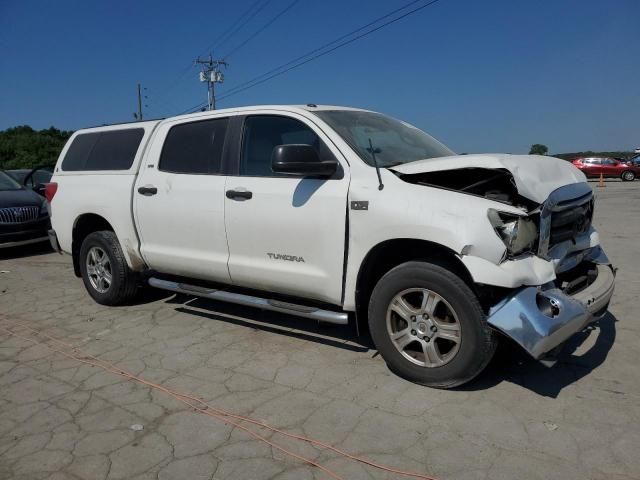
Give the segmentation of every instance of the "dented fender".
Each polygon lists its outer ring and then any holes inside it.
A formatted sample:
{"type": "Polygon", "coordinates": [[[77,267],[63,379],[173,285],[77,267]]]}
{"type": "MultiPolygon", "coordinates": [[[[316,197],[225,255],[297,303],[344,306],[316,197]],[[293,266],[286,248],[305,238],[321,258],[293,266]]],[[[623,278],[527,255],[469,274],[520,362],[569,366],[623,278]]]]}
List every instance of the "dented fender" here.
{"type": "Polygon", "coordinates": [[[516,288],[525,285],[541,285],[554,280],[556,275],[554,265],[552,262],[551,262],[532,255],[526,257],[512,260],[508,260],[497,264],[491,261],[475,256],[462,256],[461,260],[471,275],[475,283],[508,288],[516,288]]]}
{"type": "Polygon", "coordinates": [[[496,234],[487,217],[487,209],[492,208],[520,215],[525,213],[522,209],[496,201],[474,197],[443,189],[407,183],[388,170],[381,170],[384,188],[378,189],[374,169],[369,169],[370,176],[352,176],[347,206],[354,202],[368,202],[368,210],[348,208],[349,215],[348,256],[346,268],[343,308],[349,311],[355,310],[356,285],[359,271],[369,252],[383,242],[402,239],[421,240],[442,246],[458,255],[463,253],[483,259],[497,265],[504,256],[505,245],[496,234]]]}

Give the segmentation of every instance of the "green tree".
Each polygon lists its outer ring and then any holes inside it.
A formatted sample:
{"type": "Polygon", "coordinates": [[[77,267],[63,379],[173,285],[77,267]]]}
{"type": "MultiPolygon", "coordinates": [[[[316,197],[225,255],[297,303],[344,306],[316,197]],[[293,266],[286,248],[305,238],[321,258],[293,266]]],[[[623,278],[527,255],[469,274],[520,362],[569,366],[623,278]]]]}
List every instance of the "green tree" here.
{"type": "Polygon", "coordinates": [[[61,150],[73,132],[69,131],[62,131],[53,127],[37,131],[26,125],[6,129],[0,132],[0,169],[34,168],[40,166],[54,164],[61,150]]]}
{"type": "Polygon", "coordinates": [[[533,144],[530,149],[529,154],[538,155],[547,155],[548,151],[548,147],[546,145],[540,144],[533,144]]]}

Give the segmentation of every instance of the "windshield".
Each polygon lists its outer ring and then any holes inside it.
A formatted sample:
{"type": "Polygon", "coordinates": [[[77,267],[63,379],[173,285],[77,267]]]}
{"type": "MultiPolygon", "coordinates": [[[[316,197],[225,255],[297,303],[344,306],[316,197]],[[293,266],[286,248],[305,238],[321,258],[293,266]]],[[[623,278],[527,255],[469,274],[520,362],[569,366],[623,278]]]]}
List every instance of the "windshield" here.
{"type": "Polygon", "coordinates": [[[326,110],[313,112],[332,127],[356,152],[362,160],[371,166],[375,166],[372,156],[369,139],[371,141],[378,165],[383,168],[419,160],[455,155],[455,153],[426,133],[411,125],[378,113],[362,111],[336,110],[326,110]]]}
{"type": "Polygon", "coordinates": [[[10,176],[4,172],[0,170],[0,190],[21,190],[22,186],[10,176]]]}
{"type": "Polygon", "coordinates": [[[27,170],[9,170],[4,172],[13,178],[22,185],[26,176],[29,171],[27,170]]]}

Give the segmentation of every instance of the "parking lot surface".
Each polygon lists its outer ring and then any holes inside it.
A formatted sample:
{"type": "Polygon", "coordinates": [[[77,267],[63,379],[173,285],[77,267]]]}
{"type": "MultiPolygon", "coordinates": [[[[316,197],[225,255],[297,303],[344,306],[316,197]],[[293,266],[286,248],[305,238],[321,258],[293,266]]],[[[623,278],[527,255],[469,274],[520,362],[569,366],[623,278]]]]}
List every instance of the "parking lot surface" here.
{"type": "MultiPolygon", "coordinates": [[[[94,355],[155,384],[205,399],[213,412],[218,408],[259,420],[287,432],[304,435],[382,464],[443,479],[640,479],[640,331],[637,306],[640,287],[640,182],[611,182],[597,190],[595,222],[610,260],[619,268],[616,293],[608,315],[593,328],[572,338],[558,364],[548,370],[513,348],[502,348],[487,370],[473,383],[455,391],[435,390],[411,384],[391,374],[366,338],[358,338],[349,328],[318,326],[304,319],[149,291],[137,305],[107,309],[94,303],[73,273],[70,258],[38,248],[0,253],[0,479],[325,479],[330,474],[286,453],[236,427],[197,412],[156,387],[138,383],[50,349],[58,344],[30,328],[77,346],[82,359],[94,355]]],[[[408,478],[350,460],[334,452],[239,420],[272,443],[314,461],[344,479],[408,478]]]]}

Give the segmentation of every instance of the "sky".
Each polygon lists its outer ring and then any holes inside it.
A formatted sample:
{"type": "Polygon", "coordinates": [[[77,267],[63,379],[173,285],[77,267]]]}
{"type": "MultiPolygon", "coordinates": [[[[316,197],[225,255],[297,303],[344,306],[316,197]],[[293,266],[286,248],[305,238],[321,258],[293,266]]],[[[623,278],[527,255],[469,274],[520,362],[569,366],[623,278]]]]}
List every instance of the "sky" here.
{"type": "MultiPolygon", "coordinates": [[[[492,152],[527,153],[531,143],[544,143],[555,153],[589,150],[628,150],[640,145],[640,0],[440,0],[433,5],[286,74],[220,101],[218,108],[260,104],[329,104],[354,106],[383,112],[411,123],[435,136],[457,152],[492,152]]],[[[137,82],[145,86],[145,118],[173,116],[206,100],[206,86],[199,82],[194,58],[209,53],[228,60],[224,83],[216,86],[220,96],[230,89],[333,40],[409,2],[405,0],[298,0],[289,10],[233,54],[227,55],[290,4],[293,0],[270,0],[242,28],[225,40],[218,40],[257,0],[162,1],[158,0],[58,1],[0,0],[0,129],[26,124],[36,128],[76,129],[100,124],[132,121],[137,107],[137,82]]]]}

